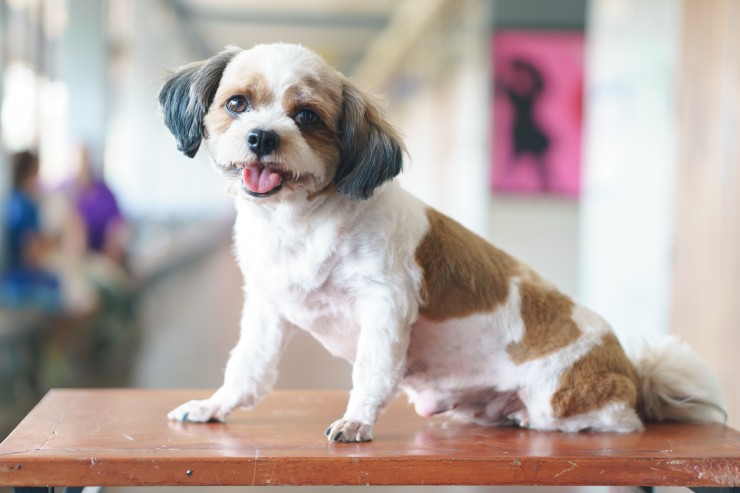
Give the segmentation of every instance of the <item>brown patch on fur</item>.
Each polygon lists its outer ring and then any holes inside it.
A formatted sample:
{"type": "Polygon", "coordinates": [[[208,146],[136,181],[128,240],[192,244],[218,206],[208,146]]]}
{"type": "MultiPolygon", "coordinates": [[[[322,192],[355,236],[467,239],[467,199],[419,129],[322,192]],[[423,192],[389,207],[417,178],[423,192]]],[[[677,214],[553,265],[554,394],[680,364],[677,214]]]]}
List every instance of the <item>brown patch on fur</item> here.
{"type": "Polygon", "coordinates": [[[571,317],[574,304],[567,296],[548,286],[529,282],[522,282],[520,286],[521,308],[521,313],[525,328],[524,336],[521,341],[509,344],[506,350],[513,362],[519,364],[545,356],[572,343],[580,336],[581,332],[571,317]]]}
{"type": "Polygon", "coordinates": [[[424,301],[419,313],[426,318],[437,321],[468,316],[473,313],[490,312],[499,304],[505,301],[508,295],[509,278],[517,268],[517,261],[450,218],[432,209],[427,209],[427,215],[430,225],[429,229],[416,250],[416,262],[422,272],[421,296],[424,301]]]}
{"type": "Polygon", "coordinates": [[[321,156],[322,162],[326,163],[327,167],[327,176],[333,176],[335,170],[339,163],[340,157],[340,148],[336,138],[336,134],[330,130],[323,124],[318,124],[309,129],[302,130],[302,135],[309,146],[313,149],[315,153],[321,156]]]}
{"type": "Polygon", "coordinates": [[[225,133],[234,121],[234,117],[227,112],[224,108],[216,106],[217,101],[215,99],[210,109],[203,118],[203,132],[204,138],[208,139],[211,134],[216,135],[221,135],[225,133]]]}
{"type": "Polygon", "coordinates": [[[625,402],[634,408],[638,397],[638,378],[635,369],[626,356],[616,336],[612,333],[607,333],[603,337],[600,345],[593,348],[562,375],[558,389],[551,398],[551,403],[555,417],[566,418],[599,409],[611,402],[625,402]]]}
{"type": "Polygon", "coordinates": [[[246,82],[242,88],[234,88],[237,92],[230,94],[225,94],[225,98],[227,101],[229,97],[235,94],[242,94],[247,97],[251,106],[254,108],[258,108],[270,104],[273,100],[275,96],[273,92],[272,88],[266,78],[261,73],[255,73],[250,75],[246,82]]]}
{"type": "Polygon", "coordinates": [[[322,158],[322,162],[326,163],[328,168],[327,175],[331,176],[336,168],[339,164],[341,151],[340,144],[337,134],[325,123],[324,118],[318,113],[321,121],[309,127],[299,127],[301,134],[309,146],[322,158]]]}
{"type": "Polygon", "coordinates": [[[228,112],[225,107],[226,103],[232,96],[239,95],[245,96],[248,100],[251,107],[256,108],[267,104],[272,100],[274,96],[268,82],[262,74],[255,73],[249,75],[246,83],[235,86],[228,86],[224,85],[220,86],[216,95],[204,119],[205,134],[221,135],[225,133],[233,122],[235,117],[228,112]]]}
{"type": "Polygon", "coordinates": [[[307,200],[310,202],[319,197],[325,195],[329,195],[336,192],[336,189],[332,181],[325,186],[321,189],[313,192],[310,192],[307,196],[307,200]]]}
{"type": "Polygon", "coordinates": [[[216,108],[223,108],[231,96],[239,95],[245,96],[248,100],[251,107],[256,108],[266,105],[272,102],[275,97],[267,79],[261,73],[251,73],[246,76],[243,83],[228,85],[223,80],[209,111],[211,111],[216,108]]]}
{"type": "Polygon", "coordinates": [[[298,127],[309,146],[315,151],[330,168],[327,173],[333,176],[334,170],[339,163],[340,155],[340,143],[336,130],[336,122],[338,121],[340,109],[339,100],[340,95],[336,87],[322,83],[313,76],[304,76],[300,81],[286,89],[281,98],[281,103],[287,115],[293,117],[306,108],[316,113],[321,121],[309,127],[298,127]]]}
{"type": "MultiPolygon", "coordinates": [[[[287,88],[283,94],[281,100],[282,105],[288,115],[293,116],[303,109],[309,109],[315,112],[319,117],[324,125],[334,133],[336,130],[336,123],[339,117],[341,94],[334,87],[326,85],[322,85],[321,82],[313,77],[307,76],[302,78],[299,82],[287,88]]],[[[334,137],[335,142],[339,141],[334,137]]]]}

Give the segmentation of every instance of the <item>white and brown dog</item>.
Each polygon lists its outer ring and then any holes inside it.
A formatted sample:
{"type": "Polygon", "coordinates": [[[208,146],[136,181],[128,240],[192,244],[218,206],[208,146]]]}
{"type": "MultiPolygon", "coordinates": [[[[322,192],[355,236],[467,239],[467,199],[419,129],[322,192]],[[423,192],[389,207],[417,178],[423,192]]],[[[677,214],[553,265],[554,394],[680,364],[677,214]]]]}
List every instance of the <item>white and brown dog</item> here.
{"type": "Polygon", "coordinates": [[[404,191],[392,178],[401,173],[404,149],[402,141],[375,102],[311,51],[296,45],[274,44],[243,50],[231,47],[207,60],[184,66],[167,80],[159,95],[165,122],[178,141],[178,149],[192,158],[202,143],[236,197],[235,249],[246,284],[240,339],[228,361],[223,385],[207,400],[187,402],[168,414],[170,419],[199,422],[224,419],[236,406],[254,407],[273,386],[281,353],[294,329],[308,330],[328,351],[353,364],[353,386],[345,414],[325,431],[330,441],[370,441],[378,413],[399,389],[405,391],[421,416],[447,412],[468,421],[486,425],[515,424],[541,430],[641,431],[642,419],[708,421],[722,414],[719,386],[690,349],[671,341],[646,349],[641,356],[629,360],[605,320],[571,300],[526,266],[404,191]]]}

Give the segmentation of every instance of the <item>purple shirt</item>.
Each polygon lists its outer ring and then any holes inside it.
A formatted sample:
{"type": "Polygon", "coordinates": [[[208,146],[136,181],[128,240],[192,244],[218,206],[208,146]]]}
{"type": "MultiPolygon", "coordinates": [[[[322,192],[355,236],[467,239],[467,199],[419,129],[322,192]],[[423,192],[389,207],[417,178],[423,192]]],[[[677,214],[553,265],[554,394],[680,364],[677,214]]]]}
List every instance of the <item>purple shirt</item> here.
{"type": "Polygon", "coordinates": [[[89,186],[79,191],[77,206],[79,212],[82,218],[85,223],[88,234],[88,248],[99,251],[104,247],[107,232],[109,227],[121,218],[121,214],[114,196],[110,190],[102,181],[96,180],[89,186]]]}

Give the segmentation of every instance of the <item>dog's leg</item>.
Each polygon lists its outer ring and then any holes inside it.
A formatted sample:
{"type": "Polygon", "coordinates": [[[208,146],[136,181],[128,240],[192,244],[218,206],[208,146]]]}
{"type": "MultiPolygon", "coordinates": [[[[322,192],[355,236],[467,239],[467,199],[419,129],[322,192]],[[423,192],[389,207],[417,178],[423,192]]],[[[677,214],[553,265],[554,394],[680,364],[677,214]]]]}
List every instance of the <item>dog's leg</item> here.
{"type": "Polygon", "coordinates": [[[347,408],[343,418],[332,423],[325,433],[330,441],[341,442],[358,442],[372,440],[373,429],[378,413],[386,403],[395,393],[402,374],[409,342],[410,325],[399,317],[395,319],[388,313],[390,305],[381,303],[374,307],[365,302],[366,308],[359,311],[362,323],[352,375],[353,386],[347,408]]]}
{"type": "Polygon", "coordinates": [[[170,412],[167,417],[172,420],[196,422],[223,421],[236,406],[253,407],[272,389],[277,376],[277,367],[280,356],[294,328],[279,316],[275,308],[266,300],[254,300],[250,299],[245,304],[241,322],[241,333],[239,341],[231,353],[225,371],[224,383],[209,399],[189,401],[170,412]]]}

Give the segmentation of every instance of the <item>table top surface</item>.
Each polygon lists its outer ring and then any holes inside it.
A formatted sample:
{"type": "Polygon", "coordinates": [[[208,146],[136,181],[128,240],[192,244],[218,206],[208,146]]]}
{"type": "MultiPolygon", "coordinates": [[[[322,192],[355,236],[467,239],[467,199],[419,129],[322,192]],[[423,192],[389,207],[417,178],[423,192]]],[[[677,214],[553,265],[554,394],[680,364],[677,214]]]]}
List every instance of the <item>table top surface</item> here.
{"type": "Polygon", "coordinates": [[[722,425],[649,424],[644,432],[623,434],[540,432],[516,428],[488,428],[460,423],[441,417],[419,418],[403,399],[395,399],[377,421],[374,442],[356,444],[328,443],[322,431],[343,412],[348,393],[335,391],[276,391],[252,411],[236,410],[226,423],[177,423],[166,420],[166,412],[188,399],[208,397],[209,391],[123,389],[119,390],[52,390],[0,446],[0,486],[243,485],[407,485],[411,484],[514,485],[627,485],[740,486],[740,433],[722,425]]]}

